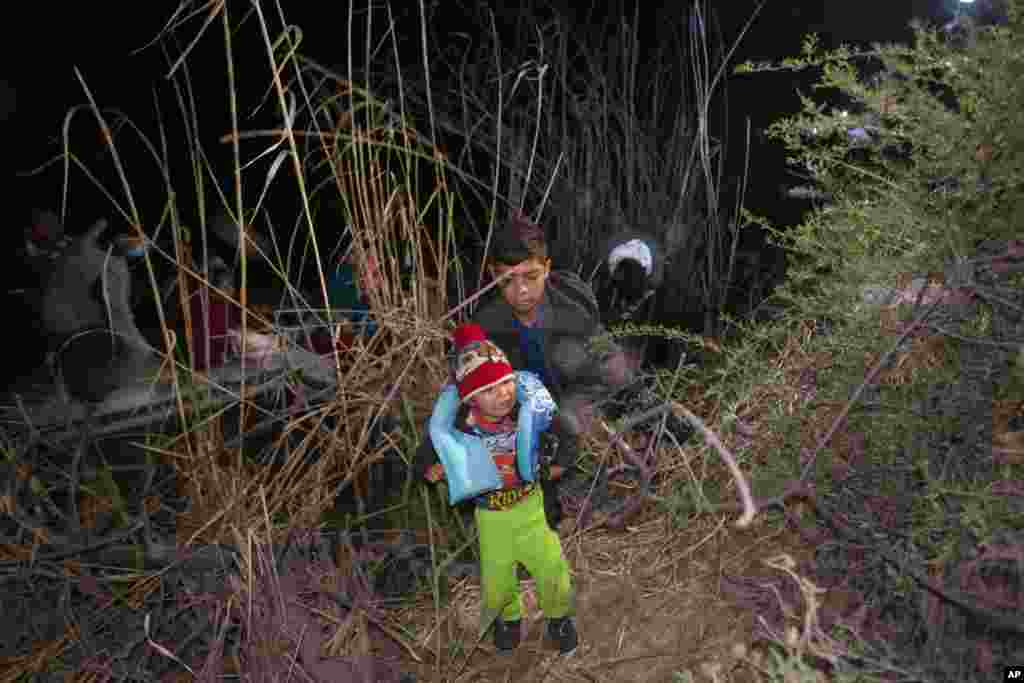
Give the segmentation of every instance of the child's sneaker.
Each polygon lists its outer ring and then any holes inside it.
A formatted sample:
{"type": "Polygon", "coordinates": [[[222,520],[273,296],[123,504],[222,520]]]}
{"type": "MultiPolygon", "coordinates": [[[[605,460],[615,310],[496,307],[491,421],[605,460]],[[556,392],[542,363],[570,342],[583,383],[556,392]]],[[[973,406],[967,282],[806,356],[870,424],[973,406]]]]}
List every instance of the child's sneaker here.
{"type": "Polygon", "coordinates": [[[576,650],[578,643],[578,638],[576,629],[572,617],[550,618],[547,623],[547,632],[549,637],[556,643],[561,654],[570,654],[576,650]]]}
{"type": "Polygon", "coordinates": [[[510,621],[506,622],[499,617],[494,621],[494,642],[496,649],[500,652],[507,652],[517,648],[520,642],[521,634],[521,620],[510,621]]]}

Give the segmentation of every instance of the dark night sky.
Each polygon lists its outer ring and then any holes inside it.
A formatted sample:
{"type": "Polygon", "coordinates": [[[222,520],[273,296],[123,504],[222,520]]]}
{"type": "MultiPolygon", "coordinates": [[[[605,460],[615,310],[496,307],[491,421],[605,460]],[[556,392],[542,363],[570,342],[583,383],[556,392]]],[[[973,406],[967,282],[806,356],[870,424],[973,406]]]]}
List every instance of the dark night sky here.
{"type": "MultiPolygon", "coordinates": [[[[9,145],[3,157],[8,186],[17,188],[18,204],[12,214],[21,217],[34,205],[56,205],[60,186],[47,181],[15,179],[15,172],[41,162],[48,148],[48,140],[59,137],[61,120],[69,105],[86,102],[71,68],[77,64],[101,104],[123,109],[143,125],[154,116],[152,89],[159,86],[165,93],[161,102],[171,116],[176,116],[163,75],[166,63],[156,48],[139,57],[129,54],[152,38],[169,15],[176,2],[114,3],[75,3],[55,17],[52,4],[32,4],[6,47],[17,55],[4,61],[15,68],[6,80],[16,91],[16,109],[3,123],[9,145]],[[57,45],[40,45],[46,31],[59,31],[59,24],[67,37],[57,45]],[[159,6],[168,8],[163,12],[152,9],[159,6]]],[[[955,0],[829,0],[825,2],[769,0],[741,47],[736,58],[774,58],[797,53],[802,35],[809,30],[821,32],[826,43],[901,39],[907,37],[906,25],[913,14],[937,17],[950,12],[955,0]]],[[[303,28],[306,53],[325,62],[341,63],[345,56],[343,3],[288,3],[289,19],[303,28]],[[314,13],[314,8],[334,7],[335,17],[314,13]]],[[[796,98],[784,96],[795,84],[785,75],[775,85],[749,78],[730,81],[731,122],[734,127],[751,115],[755,127],[763,127],[786,108],[794,106],[796,98]],[[764,97],[766,87],[774,96],[764,97]]],[[[192,68],[213,75],[204,97],[224,108],[224,60],[218,29],[217,41],[208,40],[192,68]]],[[[753,0],[723,0],[717,4],[726,40],[731,40],[756,4],[753,0]]],[[[667,25],[688,2],[643,0],[646,27],[667,25]]],[[[765,186],[778,187],[779,179],[764,179],[765,186]]],[[[223,113],[206,120],[216,127],[223,113]]],[[[262,76],[267,70],[262,63],[254,71],[262,76]]],[[[259,58],[262,54],[253,50],[245,58],[259,58]]],[[[21,229],[7,229],[6,235],[19,234],[21,229]]],[[[742,130],[732,132],[739,139],[742,130]]]]}

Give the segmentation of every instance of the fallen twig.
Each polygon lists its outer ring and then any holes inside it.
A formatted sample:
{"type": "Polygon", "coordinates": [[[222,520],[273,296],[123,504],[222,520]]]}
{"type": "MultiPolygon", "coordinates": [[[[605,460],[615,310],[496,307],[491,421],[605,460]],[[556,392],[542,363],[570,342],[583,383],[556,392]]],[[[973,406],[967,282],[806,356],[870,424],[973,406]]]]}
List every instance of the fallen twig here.
{"type": "Polygon", "coordinates": [[[746,528],[751,524],[757,513],[757,507],[753,498],[750,487],[731,452],[725,447],[715,433],[707,427],[701,419],[679,403],[672,401],[671,406],[675,413],[690,422],[716,450],[729,471],[736,484],[742,507],[743,513],[734,524],[737,528],[746,528]]]}
{"type": "Polygon", "coordinates": [[[620,510],[610,515],[606,522],[607,526],[613,529],[623,529],[629,517],[635,513],[648,495],[653,477],[653,472],[651,467],[635,454],[632,448],[619,433],[615,432],[602,420],[600,424],[628,461],[639,470],[640,478],[640,488],[634,495],[630,496],[620,510]]]}
{"type": "MultiPolygon", "coordinates": [[[[79,555],[84,555],[120,542],[130,537],[143,526],[143,522],[138,522],[130,528],[118,534],[89,545],[61,550],[53,553],[33,558],[33,563],[61,561],[79,555]]],[[[0,569],[11,567],[16,567],[24,563],[20,560],[0,561],[0,569]]]]}

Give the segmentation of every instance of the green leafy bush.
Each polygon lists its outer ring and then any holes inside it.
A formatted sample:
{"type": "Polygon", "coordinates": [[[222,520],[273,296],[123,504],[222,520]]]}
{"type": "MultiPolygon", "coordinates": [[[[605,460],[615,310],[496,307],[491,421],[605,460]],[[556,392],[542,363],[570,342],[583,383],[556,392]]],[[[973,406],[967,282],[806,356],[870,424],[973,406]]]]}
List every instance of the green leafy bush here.
{"type": "MultiPolygon", "coordinates": [[[[925,599],[926,566],[965,580],[987,551],[1016,529],[1014,499],[1003,492],[1022,476],[1021,466],[960,463],[961,475],[935,466],[934,444],[967,437],[979,420],[931,407],[937,397],[963,390],[968,358],[980,348],[1007,347],[1006,354],[988,362],[1001,387],[975,397],[990,416],[995,400],[1021,400],[1009,357],[1020,339],[993,343],[993,320],[1008,309],[989,296],[997,288],[1008,301],[1019,291],[1019,277],[1005,277],[989,292],[975,280],[979,249],[1021,238],[1024,229],[1024,6],[1017,0],[1008,1],[1006,23],[983,27],[968,24],[957,34],[916,23],[912,45],[879,45],[822,51],[815,35],[807,38],[801,55],[775,64],[743,64],[735,70],[743,75],[773,70],[812,70],[820,77],[810,91],[801,94],[802,110],[771,125],[769,135],[786,146],[788,162],[804,170],[816,201],[800,225],[784,229],[753,215],[791,255],[786,281],[774,292],[785,312],[770,324],[746,327],[738,344],[727,348],[706,395],[713,396],[725,430],[732,422],[761,420],[747,430],[776,445],[763,458],[751,453],[756,494],[770,497],[826,431],[840,407],[850,407],[838,434],[860,434],[861,474],[873,467],[879,482],[867,494],[891,505],[877,514],[903,515],[893,529],[873,520],[870,501],[859,507],[831,474],[849,466],[832,440],[811,469],[817,499],[835,506],[871,532],[873,544],[901,549],[901,562],[888,561],[895,574],[883,588],[889,605],[899,597],[910,606],[925,599]],[[928,283],[933,277],[948,290],[962,288],[975,297],[962,320],[925,327],[921,336],[902,338],[898,333],[923,306],[897,303],[912,277],[928,283]],[[785,405],[764,388],[793,384],[792,371],[801,367],[814,368],[811,396],[785,405]],[[885,379],[865,379],[877,361],[885,379]],[[858,392],[871,384],[870,408],[858,392]]],[[[988,652],[990,666],[1005,650],[1001,640],[960,630],[951,621],[927,634],[930,657],[922,659],[921,643],[894,644],[870,666],[871,634],[855,633],[827,665],[814,666],[834,680],[884,680],[895,672],[925,680],[981,674],[980,656],[955,659],[942,644],[953,636],[973,653],[988,652]],[[901,662],[923,673],[899,671],[901,662]]],[[[761,672],[765,680],[820,680],[802,656],[784,648],[788,655],[761,672]]]]}
{"type": "Polygon", "coordinates": [[[961,257],[980,240],[1010,238],[1020,234],[1019,211],[1024,205],[1024,113],[1024,42],[1020,38],[1022,20],[1017,2],[1010,2],[1008,25],[967,29],[971,38],[964,43],[950,39],[943,31],[916,23],[914,46],[878,45],[869,50],[840,49],[822,54],[813,35],[806,40],[803,56],[775,65],[744,64],[736,70],[741,73],[777,69],[817,69],[822,76],[810,95],[802,95],[803,111],[774,123],[767,132],[787,146],[789,162],[806,168],[820,194],[831,199],[817,208],[799,228],[779,236],[787,247],[804,256],[805,267],[851,270],[859,276],[880,274],[870,264],[898,259],[901,267],[933,268],[950,257],[961,257]],[[851,104],[831,107],[821,101],[828,97],[851,104]]]}

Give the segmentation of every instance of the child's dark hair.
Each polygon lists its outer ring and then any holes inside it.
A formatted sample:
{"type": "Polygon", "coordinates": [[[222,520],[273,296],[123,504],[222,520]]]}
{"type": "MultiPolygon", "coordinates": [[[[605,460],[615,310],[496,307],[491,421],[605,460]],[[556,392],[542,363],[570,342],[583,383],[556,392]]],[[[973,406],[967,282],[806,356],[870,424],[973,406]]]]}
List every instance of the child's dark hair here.
{"type": "Polygon", "coordinates": [[[534,223],[519,209],[514,209],[511,214],[504,228],[495,232],[490,261],[492,265],[515,266],[532,257],[544,260],[548,259],[548,251],[543,229],[538,224],[534,223]]]}

